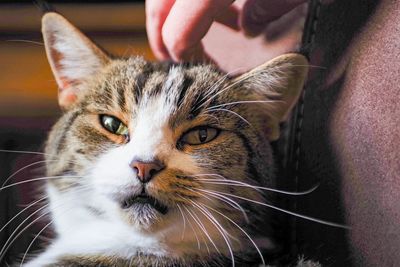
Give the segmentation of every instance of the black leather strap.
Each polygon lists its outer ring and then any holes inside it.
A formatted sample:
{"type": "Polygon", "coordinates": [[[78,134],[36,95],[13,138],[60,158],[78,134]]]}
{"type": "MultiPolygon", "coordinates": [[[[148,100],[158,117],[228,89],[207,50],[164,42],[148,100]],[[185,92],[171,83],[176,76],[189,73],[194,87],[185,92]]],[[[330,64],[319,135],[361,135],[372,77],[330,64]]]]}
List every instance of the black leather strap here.
{"type": "MultiPolygon", "coordinates": [[[[293,111],[290,119],[286,126],[286,132],[283,136],[284,138],[283,142],[285,143],[283,152],[282,163],[284,174],[287,179],[287,185],[294,191],[299,191],[298,176],[299,159],[301,147],[300,146],[302,125],[304,113],[304,107],[307,89],[305,85],[301,96],[296,106],[293,111]]],[[[317,31],[319,15],[321,6],[321,0],[310,0],[308,4],[308,12],[303,32],[301,48],[300,52],[308,58],[314,47],[315,32],[317,31]]],[[[290,232],[288,239],[289,244],[288,247],[292,259],[298,257],[298,247],[296,223],[297,218],[291,215],[288,221],[290,232]]],[[[288,209],[292,211],[296,212],[297,208],[296,198],[292,201],[288,202],[288,209]]]]}

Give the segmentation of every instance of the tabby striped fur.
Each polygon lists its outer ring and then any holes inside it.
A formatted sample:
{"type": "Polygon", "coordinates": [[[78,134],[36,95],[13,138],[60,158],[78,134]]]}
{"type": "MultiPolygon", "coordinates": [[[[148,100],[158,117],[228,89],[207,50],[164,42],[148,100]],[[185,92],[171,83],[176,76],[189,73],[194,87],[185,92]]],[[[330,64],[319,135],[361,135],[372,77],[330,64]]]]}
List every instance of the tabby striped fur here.
{"type": "Polygon", "coordinates": [[[170,64],[147,61],[140,57],[116,58],[107,55],[60,15],[48,12],[43,19],[43,31],[48,58],[60,89],[59,100],[64,113],[52,129],[46,145],[47,175],[58,179],[49,179],[47,189],[54,228],[57,236],[50,246],[26,266],[80,266],[66,263],[79,262],[85,267],[91,261],[101,266],[192,266],[244,262],[250,258],[261,261],[257,251],[267,252],[276,250],[273,238],[272,219],[267,208],[248,202],[245,198],[264,203],[274,203],[273,195],[252,186],[275,188],[274,165],[270,142],[279,137],[279,123],[285,119],[299,96],[307,71],[307,62],[302,55],[286,54],[236,78],[232,78],[210,65],[198,64],[170,64]],[[129,164],[136,158],[146,161],[157,159],[166,167],[145,185],[147,193],[169,208],[164,215],[154,209],[125,210],[119,205],[124,198],[139,192],[143,188],[129,164]],[[190,145],[180,142],[183,135],[199,125],[218,129],[219,135],[209,142],[198,145],[190,145]],[[105,114],[116,117],[129,128],[129,138],[111,133],[102,126],[100,116],[105,114]]]}

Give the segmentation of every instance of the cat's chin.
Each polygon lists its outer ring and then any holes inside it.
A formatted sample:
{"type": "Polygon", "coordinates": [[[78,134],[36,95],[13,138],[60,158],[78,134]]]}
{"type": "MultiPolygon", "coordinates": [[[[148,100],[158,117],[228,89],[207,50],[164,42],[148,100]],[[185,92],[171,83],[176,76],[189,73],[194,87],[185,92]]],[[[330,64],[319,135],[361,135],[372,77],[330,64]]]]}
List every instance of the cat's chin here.
{"type": "Polygon", "coordinates": [[[148,229],[155,225],[159,223],[162,219],[169,211],[168,207],[160,201],[153,197],[147,194],[143,194],[129,196],[123,200],[120,204],[123,214],[123,216],[128,223],[136,226],[142,229],[148,229]]]}
{"type": "Polygon", "coordinates": [[[168,207],[162,203],[162,202],[155,198],[145,193],[142,193],[138,195],[133,195],[126,198],[122,201],[121,205],[122,209],[127,210],[131,209],[136,210],[140,213],[141,212],[146,212],[144,211],[149,210],[153,209],[162,214],[162,215],[166,215],[168,212],[168,207]]]}

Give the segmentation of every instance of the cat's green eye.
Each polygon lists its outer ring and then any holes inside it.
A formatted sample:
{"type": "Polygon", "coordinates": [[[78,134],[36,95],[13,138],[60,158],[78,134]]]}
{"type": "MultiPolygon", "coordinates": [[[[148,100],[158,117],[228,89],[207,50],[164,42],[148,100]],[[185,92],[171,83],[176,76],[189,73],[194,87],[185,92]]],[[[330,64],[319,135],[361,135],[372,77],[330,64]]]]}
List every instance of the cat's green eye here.
{"type": "Polygon", "coordinates": [[[207,143],[213,140],[218,136],[219,132],[220,131],[216,129],[211,127],[201,126],[203,127],[198,127],[191,130],[182,136],[181,141],[185,144],[194,145],[198,145],[202,144],[207,143]]]}
{"type": "Polygon", "coordinates": [[[126,135],[126,137],[129,133],[129,130],[127,126],[124,124],[118,119],[112,116],[106,115],[101,115],[100,118],[102,126],[107,130],[112,133],[118,135],[126,135]]]}

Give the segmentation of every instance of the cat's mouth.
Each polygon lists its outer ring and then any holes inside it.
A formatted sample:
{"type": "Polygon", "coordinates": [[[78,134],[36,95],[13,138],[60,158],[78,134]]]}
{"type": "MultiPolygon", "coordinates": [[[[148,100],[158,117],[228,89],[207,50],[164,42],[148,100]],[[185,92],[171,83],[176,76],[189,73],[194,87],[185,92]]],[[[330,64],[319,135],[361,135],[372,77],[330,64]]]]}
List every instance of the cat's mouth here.
{"type": "Polygon", "coordinates": [[[159,212],[164,215],[168,212],[168,207],[163,204],[155,198],[151,196],[146,193],[142,192],[141,194],[133,196],[131,196],[122,201],[121,206],[124,209],[128,209],[135,206],[141,207],[139,206],[146,206],[146,205],[150,206],[159,212]]]}

